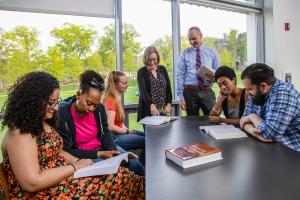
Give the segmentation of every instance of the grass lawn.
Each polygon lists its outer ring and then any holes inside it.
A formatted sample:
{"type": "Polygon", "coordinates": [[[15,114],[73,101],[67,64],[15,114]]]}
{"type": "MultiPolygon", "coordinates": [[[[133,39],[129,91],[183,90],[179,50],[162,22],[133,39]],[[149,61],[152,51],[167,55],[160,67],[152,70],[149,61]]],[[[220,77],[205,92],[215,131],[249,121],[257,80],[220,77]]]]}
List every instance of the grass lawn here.
{"type": "MultiPolygon", "coordinates": [[[[129,80],[127,92],[125,94],[125,103],[136,103],[138,102],[137,89],[137,81],[129,80]]],[[[75,94],[78,88],[78,86],[66,85],[68,86],[61,86],[61,98],[64,99],[75,94]]],[[[142,125],[138,123],[137,122],[137,113],[133,113],[129,115],[129,124],[131,129],[142,130],[143,130],[142,125]]],[[[7,95],[5,91],[0,91],[0,108],[2,108],[7,97],[7,95]]],[[[238,80],[237,85],[238,87],[242,87],[242,83],[240,79],[240,75],[241,73],[239,70],[237,73],[238,80]]],[[[219,92],[218,84],[214,84],[212,88],[216,95],[217,96],[219,92]]],[[[5,130],[0,129],[0,145],[2,140],[5,130]]],[[[1,150],[0,151],[0,161],[2,161],[2,157],[1,150]]],[[[186,114],[183,110],[182,115],[186,117],[186,114]]],[[[172,92],[173,90],[173,84],[171,82],[172,88],[172,92]]],[[[171,81],[173,82],[172,78],[171,81]]],[[[173,96],[174,98],[174,93],[173,96]]]]}

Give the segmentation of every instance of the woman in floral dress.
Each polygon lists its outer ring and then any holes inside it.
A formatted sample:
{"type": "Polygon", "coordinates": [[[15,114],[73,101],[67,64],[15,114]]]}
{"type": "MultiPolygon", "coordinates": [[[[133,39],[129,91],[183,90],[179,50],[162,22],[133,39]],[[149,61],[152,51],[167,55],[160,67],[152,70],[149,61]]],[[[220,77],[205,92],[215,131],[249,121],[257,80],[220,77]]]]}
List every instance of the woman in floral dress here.
{"type": "Polygon", "coordinates": [[[19,79],[10,89],[7,102],[4,111],[3,125],[8,126],[8,131],[3,139],[2,146],[4,170],[8,180],[10,196],[11,199],[125,199],[145,199],[144,186],[144,180],[142,177],[135,175],[126,168],[120,167],[117,174],[111,175],[80,178],[76,179],[72,176],[76,170],[93,164],[91,159],[79,159],[62,150],[63,144],[62,140],[55,130],[57,119],[57,112],[59,100],[59,84],[56,78],[44,72],[32,72],[19,79]]]}

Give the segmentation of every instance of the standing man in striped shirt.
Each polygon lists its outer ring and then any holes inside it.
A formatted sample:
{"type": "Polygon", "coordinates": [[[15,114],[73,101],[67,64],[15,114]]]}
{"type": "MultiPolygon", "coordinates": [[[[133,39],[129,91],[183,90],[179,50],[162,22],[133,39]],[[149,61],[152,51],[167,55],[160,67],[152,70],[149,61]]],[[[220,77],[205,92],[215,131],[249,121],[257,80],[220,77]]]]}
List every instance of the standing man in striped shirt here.
{"type": "Polygon", "coordinates": [[[264,64],[257,63],[249,66],[243,71],[241,77],[245,87],[249,93],[248,101],[243,116],[240,121],[240,127],[258,139],[264,142],[269,142],[276,141],[296,151],[300,151],[300,94],[291,83],[285,83],[275,78],[273,69],[264,64]]]}
{"type": "Polygon", "coordinates": [[[177,89],[177,94],[180,99],[181,108],[187,111],[187,116],[192,116],[199,115],[199,109],[201,108],[204,114],[204,115],[208,116],[213,107],[215,103],[215,95],[211,88],[213,81],[207,81],[203,79],[197,75],[197,70],[203,66],[210,67],[216,69],[219,65],[219,59],[217,54],[215,50],[206,46],[202,42],[202,33],[198,27],[191,27],[188,32],[188,38],[191,46],[183,51],[181,55],[176,69],[177,89]]]}

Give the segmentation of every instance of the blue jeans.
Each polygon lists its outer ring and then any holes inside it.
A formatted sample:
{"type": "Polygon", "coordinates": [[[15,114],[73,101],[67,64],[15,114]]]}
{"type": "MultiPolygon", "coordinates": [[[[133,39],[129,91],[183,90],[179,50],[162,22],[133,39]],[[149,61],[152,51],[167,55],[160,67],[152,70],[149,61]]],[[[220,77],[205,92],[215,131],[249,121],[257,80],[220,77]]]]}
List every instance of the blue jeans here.
{"type": "Polygon", "coordinates": [[[140,162],[145,166],[145,133],[140,131],[136,131],[132,134],[114,134],[114,136],[116,139],[115,143],[119,146],[127,151],[141,149],[142,151],[139,157],[140,162]]]}
{"type": "MultiPolygon", "coordinates": [[[[135,159],[129,159],[128,168],[136,174],[141,176],[145,176],[145,171],[143,165],[141,164],[139,160],[135,159]]],[[[126,151],[122,148],[118,146],[117,145],[117,149],[122,155],[122,153],[126,153],[126,151]]],[[[98,159],[93,159],[91,160],[95,163],[100,161],[104,159],[100,158],[96,158],[98,159]]]]}

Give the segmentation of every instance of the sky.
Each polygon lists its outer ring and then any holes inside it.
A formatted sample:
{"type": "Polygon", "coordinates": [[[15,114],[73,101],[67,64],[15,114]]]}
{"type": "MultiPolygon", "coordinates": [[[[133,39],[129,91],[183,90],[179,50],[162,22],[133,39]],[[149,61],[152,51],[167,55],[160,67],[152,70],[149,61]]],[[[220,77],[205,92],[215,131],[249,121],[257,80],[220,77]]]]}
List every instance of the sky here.
{"type": "MultiPolygon", "coordinates": [[[[122,9],[122,17],[123,23],[129,23],[133,25],[141,36],[136,39],[141,43],[143,47],[150,45],[155,40],[166,35],[171,35],[172,30],[171,17],[171,5],[170,1],[154,0],[123,0],[122,9]]],[[[67,22],[79,25],[92,25],[99,33],[99,35],[103,35],[103,30],[105,26],[114,23],[114,19],[63,15],[46,14],[6,11],[0,11],[0,27],[7,31],[8,31],[19,25],[25,25],[31,27],[35,27],[40,33],[39,38],[42,43],[42,48],[45,49],[54,43],[54,39],[50,37],[50,31],[55,27],[60,27],[63,23],[67,22]]],[[[219,38],[223,37],[223,33],[228,33],[230,29],[236,29],[240,32],[246,32],[246,15],[238,13],[186,4],[181,4],[180,11],[181,35],[185,36],[189,27],[194,26],[198,26],[202,31],[204,36],[218,37],[219,38]]]]}

